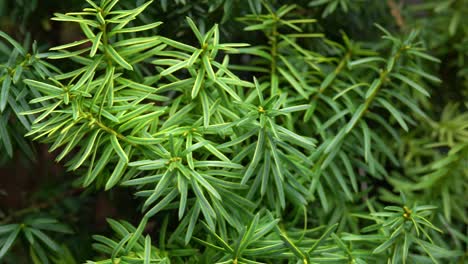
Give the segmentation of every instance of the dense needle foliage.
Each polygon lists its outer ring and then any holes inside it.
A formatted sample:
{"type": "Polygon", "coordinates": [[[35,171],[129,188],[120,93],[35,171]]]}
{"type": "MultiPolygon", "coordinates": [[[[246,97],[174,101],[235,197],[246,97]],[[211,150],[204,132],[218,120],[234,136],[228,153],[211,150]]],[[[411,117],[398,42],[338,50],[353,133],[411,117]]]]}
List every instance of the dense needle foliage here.
{"type": "MultiPolygon", "coordinates": [[[[464,263],[467,257],[468,101],[468,72],[466,68],[468,33],[468,0],[434,0],[404,5],[398,1],[348,0],[278,1],[245,0],[147,1],[103,0],[70,1],[56,6],[43,6],[37,1],[27,4],[3,0],[0,5],[12,13],[1,12],[19,29],[17,33],[0,31],[0,152],[0,162],[7,165],[13,157],[25,157],[33,165],[39,154],[37,142],[45,143],[53,159],[68,171],[57,181],[40,186],[24,209],[0,209],[0,261],[7,263],[307,263],[464,263]],[[95,230],[87,220],[88,208],[97,195],[120,196],[126,203],[112,205],[119,217],[106,219],[109,229],[91,237],[86,234],[95,230]],[[76,34],[72,41],[47,40],[41,33],[53,31],[58,22],[76,34]],[[48,21],[45,12],[61,9],[48,21]]],[[[0,197],[15,195],[0,186],[0,197]]]]}

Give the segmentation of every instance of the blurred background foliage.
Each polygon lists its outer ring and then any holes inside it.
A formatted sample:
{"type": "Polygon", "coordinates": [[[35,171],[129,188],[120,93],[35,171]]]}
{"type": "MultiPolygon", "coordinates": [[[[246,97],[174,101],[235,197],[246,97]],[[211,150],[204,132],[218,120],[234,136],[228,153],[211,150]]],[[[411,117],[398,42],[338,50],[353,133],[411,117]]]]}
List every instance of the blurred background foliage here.
{"type": "MultiPolygon", "coordinates": [[[[162,0],[153,2],[142,15],[137,17],[137,25],[163,21],[165,25],[143,32],[144,36],[162,35],[197,47],[198,41],[186,20],[187,15],[193,20],[203,35],[218,23],[222,42],[248,43],[254,46],[265,45],[271,38],[269,30],[243,30],[250,25],[249,16],[268,13],[265,3],[278,8],[286,4],[295,4],[294,17],[317,19],[317,23],[307,23],[300,27],[305,32],[318,32],[327,38],[304,38],[297,41],[301,47],[312,47],[306,55],[285,48],[279,51],[299,68],[307,69],[319,64],[321,76],[303,76],[318,83],[316,88],[346,89],[358,83],[353,77],[376,81],[382,76],[374,73],[392,57],[400,57],[394,52],[407,43],[426,50],[429,56],[419,54],[416,59],[402,56],[409,66],[389,78],[398,81],[395,89],[419,84],[427,89],[430,97],[409,91],[403,99],[390,92],[381,98],[390,101],[400,99],[408,114],[389,125],[390,113],[376,110],[383,117],[368,116],[369,122],[359,123],[359,131],[348,137],[367,138],[381,145],[375,156],[377,168],[368,168],[366,149],[359,149],[354,160],[361,161],[360,169],[353,173],[359,180],[349,180],[346,186],[334,181],[318,186],[316,200],[309,203],[306,215],[293,205],[291,213],[285,216],[289,236],[283,231],[266,228],[266,223],[275,221],[271,215],[263,212],[249,225],[264,228],[249,248],[263,248],[261,237],[276,245],[288,245],[293,255],[302,256],[292,241],[297,241],[303,247],[318,247],[321,240],[312,241],[302,240],[300,225],[319,226],[328,224],[328,229],[306,231],[318,239],[321,234],[334,234],[326,240],[334,245],[331,255],[337,263],[345,263],[352,256],[362,257],[372,264],[372,254],[387,250],[391,245],[396,256],[404,256],[408,238],[418,245],[419,252],[432,251],[451,255],[450,263],[464,263],[468,256],[468,111],[468,19],[468,0],[381,0],[270,0],[162,0]],[[430,221],[430,237],[440,248],[432,248],[411,232],[394,235],[398,229],[408,228],[409,223],[397,217],[410,211],[430,221]],[[402,204],[401,191],[404,203],[415,205],[400,212],[393,208],[382,210],[385,205],[402,204]],[[374,249],[367,241],[382,241],[391,236],[391,242],[374,249]],[[378,127],[384,131],[381,142],[374,133],[365,132],[378,127]],[[377,230],[379,224],[385,226],[379,235],[366,237],[366,232],[377,230]],[[356,252],[346,246],[352,242],[369,251],[356,252]],[[321,59],[309,64],[302,59],[307,55],[321,59]],[[408,134],[393,128],[411,124],[408,134]],[[432,225],[445,230],[441,235],[432,225]],[[418,37],[410,35],[413,30],[419,31],[418,37]],[[375,24],[381,25],[388,34],[378,29],[375,24]],[[315,216],[311,219],[303,220],[304,215],[315,216]],[[401,75],[410,74],[410,82],[401,75]],[[374,214],[370,217],[363,214],[368,211],[374,214]],[[417,207],[428,204],[435,208],[417,207]],[[448,254],[442,248],[454,250],[448,254]],[[407,101],[410,97],[418,106],[407,101]],[[409,41],[400,43],[397,38],[409,41]]],[[[45,80],[56,71],[74,68],[69,60],[54,61],[53,65],[46,59],[48,48],[86,38],[78,25],[50,20],[53,14],[80,10],[88,5],[83,1],[0,0],[0,30],[4,32],[0,39],[0,82],[9,88],[9,98],[1,94],[0,103],[0,245],[15,243],[3,259],[7,263],[44,263],[45,259],[53,263],[81,263],[96,256],[110,256],[113,252],[105,249],[116,245],[139,225],[141,216],[135,208],[132,193],[123,187],[100,193],[97,187],[83,188],[76,182],[76,178],[61,165],[53,162],[58,153],[47,151],[48,146],[36,143],[22,136],[30,130],[33,117],[21,113],[41,106],[42,102],[27,104],[30,100],[40,97],[38,91],[27,88],[22,79],[45,80]],[[113,235],[114,242],[99,236],[94,237],[99,254],[91,248],[92,234],[113,235]],[[14,46],[7,36],[17,41],[21,47],[14,46]],[[107,218],[124,219],[129,222],[118,222],[107,218]]],[[[348,112],[327,123],[325,118],[335,109],[324,104],[304,116],[318,116],[309,120],[319,127],[330,127],[310,133],[322,143],[337,135],[350,120],[341,118],[348,112]]],[[[161,262],[169,256],[177,262],[194,253],[191,248],[164,249],[165,231],[175,227],[165,221],[148,220],[145,231],[159,234],[158,254],[151,257],[161,262]]],[[[270,63],[244,49],[241,55],[230,57],[230,64],[262,67],[270,63]]],[[[330,178],[349,166],[347,160],[337,153],[337,163],[316,168],[330,178]]],[[[208,244],[216,250],[231,254],[222,238],[214,236],[207,242],[197,238],[202,245],[208,244]]],[[[145,4],[144,0],[121,0],[116,6],[122,9],[132,9],[145,4]]],[[[151,246],[148,242],[157,238],[138,237],[137,247],[142,251],[151,246]]],[[[326,102],[338,94],[325,89],[323,95],[313,97],[326,102]]],[[[209,257],[227,260],[208,253],[197,261],[210,264],[209,257]]],[[[357,146],[345,140],[341,148],[350,151],[357,146]]],[[[250,78],[252,73],[239,67],[239,76],[250,78]]],[[[412,260],[424,263],[430,260],[416,256],[412,260]]],[[[314,164],[328,163],[316,158],[311,154],[314,164]]],[[[324,146],[317,153],[331,156],[324,146]]],[[[209,227],[204,227],[207,234],[217,234],[209,227]]],[[[393,109],[383,102],[381,108],[393,109]]],[[[288,28],[283,33],[295,31],[288,28]]]]}

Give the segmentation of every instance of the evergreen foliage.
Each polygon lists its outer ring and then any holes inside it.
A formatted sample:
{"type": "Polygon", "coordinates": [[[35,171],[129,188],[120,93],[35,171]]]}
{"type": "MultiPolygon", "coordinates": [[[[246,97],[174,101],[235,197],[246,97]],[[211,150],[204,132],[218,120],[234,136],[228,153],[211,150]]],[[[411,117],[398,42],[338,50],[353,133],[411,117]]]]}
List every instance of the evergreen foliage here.
{"type": "MultiPolygon", "coordinates": [[[[402,7],[397,1],[337,0],[291,1],[231,0],[161,1],[88,0],[64,4],[51,20],[79,29],[79,40],[50,47],[41,40],[30,44],[35,32],[20,41],[0,30],[0,113],[0,162],[7,163],[17,155],[33,160],[38,156],[35,141],[46,144],[56,161],[67,169],[67,175],[51,189],[80,190],[81,194],[68,205],[67,199],[43,197],[45,205],[0,211],[0,261],[7,263],[252,263],[464,263],[467,257],[468,101],[468,73],[466,69],[468,26],[462,18],[468,14],[468,0],[436,0],[402,7]],[[89,199],[99,193],[117,195],[120,189],[135,195],[127,205],[115,205],[123,219],[106,219],[110,230],[88,239],[78,235],[94,229],[79,223],[89,199]]],[[[21,11],[22,4],[11,9],[25,14],[18,23],[24,25],[35,10],[21,11]]],[[[0,6],[10,6],[9,1],[0,1],[0,6]]]]}

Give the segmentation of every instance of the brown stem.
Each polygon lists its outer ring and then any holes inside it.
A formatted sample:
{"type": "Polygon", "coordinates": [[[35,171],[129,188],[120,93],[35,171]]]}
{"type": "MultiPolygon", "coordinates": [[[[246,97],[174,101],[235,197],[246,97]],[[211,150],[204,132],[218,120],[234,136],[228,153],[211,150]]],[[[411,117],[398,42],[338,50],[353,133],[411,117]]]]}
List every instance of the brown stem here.
{"type": "Polygon", "coordinates": [[[390,9],[391,14],[394,18],[396,23],[400,28],[401,29],[405,26],[405,22],[401,13],[401,6],[395,2],[395,0],[388,0],[387,3],[387,4],[390,9]]]}
{"type": "Polygon", "coordinates": [[[19,218],[29,213],[36,212],[51,207],[55,205],[65,198],[79,194],[85,190],[82,188],[78,188],[80,189],[75,189],[69,190],[60,194],[45,202],[43,202],[35,203],[28,207],[15,211],[12,213],[8,215],[2,220],[0,221],[0,225],[6,224],[10,222],[15,219],[19,218]]]}

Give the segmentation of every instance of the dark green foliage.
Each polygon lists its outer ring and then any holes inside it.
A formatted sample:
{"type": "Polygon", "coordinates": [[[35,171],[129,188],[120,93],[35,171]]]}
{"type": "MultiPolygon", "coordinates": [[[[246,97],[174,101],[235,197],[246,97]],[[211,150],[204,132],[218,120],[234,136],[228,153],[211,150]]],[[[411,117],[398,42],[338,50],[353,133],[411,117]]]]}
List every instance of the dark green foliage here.
{"type": "MultiPolygon", "coordinates": [[[[319,1],[199,1],[149,1],[87,0],[85,5],[55,15],[52,20],[78,25],[82,39],[53,47],[46,53],[39,53],[34,43],[32,53],[2,31],[0,45],[6,63],[0,76],[2,87],[0,102],[0,147],[11,157],[16,147],[33,159],[34,153],[22,136],[45,143],[74,178],[72,186],[85,188],[89,192],[113,192],[117,189],[129,190],[136,197],[131,208],[117,207],[119,211],[136,211],[139,215],[133,225],[126,221],[107,219],[111,234],[93,236],[95,254],[90,256],[68,245],[61,233],[69,234],[74,223],[26,213],[7,215],[0,223],[0,258],[13,263],[19,259],[13,254],[15,246],[28,248],[33,263],[172,263],[460,263],[466,259],[466,206],[468,138],[467,96],[464,67],[465,50],[447,40],[434,41],[429,35],[448,23],[447,38],[466,39],[465,24],[453,18],[444,22],[431,21],[423,15],[410,23],[428,23],[424,30],[402,25],[402,16],[387,8],[386,2],[333,0],[319,1]],[[342,16],[363,21],[357,27],[367,31],[358,37],[351,26],[332,22],[342,16]],[[458,56],[456,76],[446,75],[442,65],[454,52],[458,56]],[[438,96],[446,83],[460,85],[451,90],[458,98],[438,96]],[[369,25],[372,15],[383,14],[379,24],[369,25]]],[[[461,1],[441,1],[447,3],[412,7],[440,13],[441,20],[466,14],[461,1]]],[[[87,227],[74,226],[77,233],[87,227]]],[[[89,240],[82,244],[89,249],[89,240]]]]}
{"type": "Polygon", "coordinates": [[[22,81],[23,79],[32,78],[44,80],[59,69],[42,59],[48,55],[38,52],[36,42],[32,46],[32,51],[28,52],[30,43],[26,42],[24,47],[5,33],[0,31],[0,36],[5,42],[0,42],[0,55],[5,64],[1,65],[0,76],[0,80],[2,81],[0,95],[0,111],[1,115],[0,122],[0,149],[4,155],[0,158],[0,162],[4,162],[4,159],[12,157],[14,148],[21,149],[27,157],[34,158],[35,155],[32,151],[30,145],[22,136],[26,131],[30,130],[33,116],[26,116],[22,113],[31,109],[30,103],[34,106],[43,102],[36,99],[40,94],[36,89],[28,89],[22,81]],[[9,126],[9,123],[15,120],[18,124],[9,126]]]}

